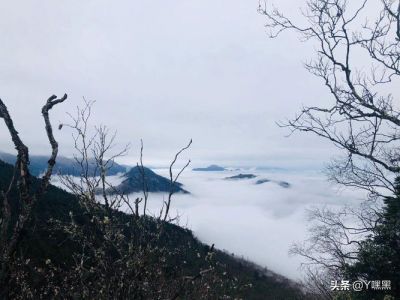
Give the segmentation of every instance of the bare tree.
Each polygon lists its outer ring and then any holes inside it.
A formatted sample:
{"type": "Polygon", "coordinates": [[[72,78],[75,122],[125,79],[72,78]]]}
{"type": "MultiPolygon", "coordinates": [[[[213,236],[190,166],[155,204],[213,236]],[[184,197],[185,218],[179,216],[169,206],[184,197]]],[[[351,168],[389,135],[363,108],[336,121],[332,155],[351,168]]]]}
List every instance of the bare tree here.
{"type": "MultiPolygon", "coordinates": [[[[180,217],[169,218],[170,209],[172,201],[172,198],[175,193],[177,189],[177,183],[179,178],[186,168],[190,165],[191,161],[189,159],[183,167],[179,169],[176,175],[174,175],[174,167],[181,154],[190,147],[192,143],[192,138],[187,145],[179,150],[175,155],[169,166],[169,176],[170,186],[168,195],[167,200],[163,201],[162,205],[159,212],[158,220],[169,221],[174,221],[180,217]]],[[[143,163],[143,140],[141,140],[140,159],[140,163],[137,163],[141,176],[143,194],[143,198],[137,198],[135,202],[136,210],[138,212],[138,205],[142,202],[144,202],[143,209],[143,215],[146,215],[147,209],[148,196],[149,196],[147,180],[143,163]]]]}
{"type": "Polygon", "coordinates": [[[308,210],[309,218],[309,222],[317,224],[310,228],[311,237],[304,244],[297,244],[292,247],[291,252],[295,254],[299,254],[308,259],[306,266],[322,266],[338,278],[339,276],[338,270],[344,269],[347,265],[352,263],[357,260],[358,248],[361,242],[376,226],[380,218],[379,206],[374,208],[370,202],[364,202],[361,206],[356,208],[347,206],[337,211],[333,211],[325,207],[321,208],[316,208],[308,210]]]}
{"type": "Polygon", "coordinates": [[[165,206],[163,221],[166,221],[169,216],[170,207],[171,205],[172,197],[176,190],[176,185],[178,180],[180,176],[186,168],[190,165],[191,161],[189,159],[188,161],[178,172],[174,177],[173,170],[174,166],[178,159],[181,154],[190,147],[192,143],[192,138],[187,145],[181,149],[176,153],[174,158],[169,167],[170,190],[169,192],[167,201],[164,201],[163,206],[160,212],[160,216],[161,216],[165,206]]]}
{"type": "Polygon", "coordinates": [[[45,128],[48,139],[52,149],[51,155],[48,161],[48,167],[41,179],[39,188],[33,192],[31,190],[31,176],[29,170],[29,153],[28,148],[23,142],[15,128],[13,121],[4,102],[0,98],[0,116],[4,121],[17,151],[17,157],[15,165],[14,173],[7,190],[1,192],[3,200],[1,222],[0,252],[1,256],[0,286],[5,286],[11,261],[21,237],[21,233],[24,229],[26,225],[31,219],[33,210],[35,205],[45,192],[49,184],[58,153],[58,144],[54,137],[49,115],[49,111],[56,105],[63,102],[68,98],[66,94],[58,100],[56,95],[51,96],[46,102],[42,109],[42,113],[45,123],[45,128]],[[9,196],[14,184],[16,179],[19,195],[19,199],[11,199],[9,196]],[[15,202],[19,202],[12,204],[11,201],[15,202]],[[16,221],[12,222],[15,217],[16,221]]]}
{"type": "Polygon", "coordinates": [[[265,4],[258,9],[266,16],[271,37],[275,37],[286,30],[292,30],[300,34],[305,41],[313,41],[318,48],[316,52],[316,59],[305,64],[306,69],[323,81],[331,95],[332,102],[320,107],[304,107],[296,117],[281,125],[289,128],[293,131],[311,132],[332,142],[346,153],[345,157],[335,160],[330,167],[331,179],[341,184],[365,189],[373,195],[381,195],[386,192],[394,192],[393,179],[400,171],[399,131],[400,119],[400,111],[393,94],[396,90],[400,73],[400,36],[399,31],[400,1],[382,0],[382,8],[374,22],[360,20],[369,2],[363,0],[358,7],[354,7],[355,3],[342,0],[312,0],[307,3],[307,10],[303,13],[307,26],[298,25],[276,9],[271,9],[265,4]],[[361,55],[367,55],[370,59],[367,64],[363,62],[361,66],[357,60],[361,55]]]}
{"type": "Polygon", "coordinates": [[[100,206],[97,195],[101,195],[103,199],[105,208],[109,217],[111,217],[111,211],[119,208],[123,202],[126,196],[119,193],[113,194],[109,193],[109,190],[115,189],[113,185],[109,180],[107,176],[109,171],[114,165],[116,159],[127,154],[130,146],[126,145],[119,149],[115,150],[116,144],[115,142],[117,134],[116,132],[111,132],[107,127],[103,125],[91,127],[90,120],[92,113],[92,108],[95,102],[84,99],[84,104],[83,108],[77,107],[76,115],[69,114],[71,119],[71,123],[62,124],[61,128],[69,128],[73,130],[72,134],[73,138],[75,151],[74,158],[80,174],[78,178],[74,176],[66,174],[60,175],[60,179],[63,185],[71,192],[77,196],[88,211],[100,206]]]}
{"type": "MultiPolygon", "coordinates": [[[[336,212],[326,209],[316,209],[311,212],[311,218],[318,224],[311,228],[311,237],[308,242],[293,247],[292,252],[307,258],[309,267],[313,265],[318,268],[308,268],[309,278],[322,288],[315,271],[320,267],[333,277],[339,278],[338,272],[347,264],[354,262],[357,258],[359,243],[374,228],[381,218],[381,199],[396,192],[394,182],[400,171],[400,109],[398,99],[399,95],[400,55],[400,0],[380,0],[380,10],[376,10],[377,2],[336,0],[308,0],[306,9],[302,13],[303,18],[298,23],[264,1],[259,4],[259,12],[265,16],[270,37],[274,38],[286,31],[293,31],[299,34],[303,41],[311,42],[316,48],[316,58],[304,65],[308,71],[322,80],[330,95],[320,106],[305,107],[292,119],[278,125],[291,129],[291,133],[298,132],[310,132],[329,141],[342,150],[343,155],[333,160],[327,169],[328,178],[336,183],[349,187],[353,187],[367,191],[370,199],[361,205],[359,209],[346,208],[336,212]],[[374,9],[376,15],[373,21],[368,13],[374,9]]],[[[325,289],[322,293],[328,300],[334,297],[325,289]]]]}
{"type": "MultiPolygon", "coordinates": [[[[143,209],[143,215],[145,216],[147,212],[148,191],[148,187],[147,180],[145,173],[145,169],[143,163],[143,148],[144,148],[143,144],[143,140],[141,139],[140,159],[140,166],[139,163],[137,165],[140,171],[142,179],[143,197],[144,202],[143,209]]],[[[137,208],[139,204],[139,199],[137,199],[136,202],[136,206],[137,208]]],[[[137,209],[138,212],[138,207],[137,209]]]]}
{"type": "Polygon", "coordinates": [[[167,200],[163,202],[159,215],[153,218],[147,216],[148,190],[146,172],[143,163],[143,141],[141,141],[139,169],[143,186],[143,198],[138,197],[132,201],[129,196],[109,182],[107,176],[108,170],[114,159],[126,153],[127,147],[113,155],[115,134],[110,137],[108,129],[103,126],[95,127],[94,131],[90,132],[90,119],[94,102],[85,101],[83,108],[78,108],[75,116],[70,115],[73,122],[62,126],[73,130],[74,145],[77,153],[74,157],[80,169],[80,178],[61,174],[61,181],[67,189],[75,195],[87,212],[89,222],[78,227],[73,220],[75,216],[71,215],[72,223],[57,222],[53,224],[54,228],[67,232],[70,239],[82,246],[81,252],[74,254],[75,265],[72,272],[62,274],[67,282],[78,282],[78,289],[83,297],[88,298],[97,293],[103,297],[124,298],[176,299],[197,291],[194,286],[204,290],[201,294],[205,296],[214,292],[205,286],[208,281],[224,286],[233,284],[230,280],[222,281],[214,263],[213,247],[208,251],[202,262],[206,267],[202,268],[195,274],[186,274],[182,266],[169,264],[172,258],[186,255],[187,250],[174,242],[174,232],[168,225],[177,218],[170,218],[169,213],[179,177],[190,164],[190,160],[174,174],[175,166],[181,154],[191,146],[192,140],[176,153],[169,167],[170,187],[167,200]],[[127,206],[130,214],[117,214],[123,203],[127,206]],[[166,278],[165,270],[176,272],[176,277],[172,280],[166,278]],[[140,216],[141,208],[139,204],[143,204],[143,217],[140,216]],[[165,244],[172,239],[173,246],[165,244]],[[93,286],[97,286],[100,291],[94,291],[93,286]]]}

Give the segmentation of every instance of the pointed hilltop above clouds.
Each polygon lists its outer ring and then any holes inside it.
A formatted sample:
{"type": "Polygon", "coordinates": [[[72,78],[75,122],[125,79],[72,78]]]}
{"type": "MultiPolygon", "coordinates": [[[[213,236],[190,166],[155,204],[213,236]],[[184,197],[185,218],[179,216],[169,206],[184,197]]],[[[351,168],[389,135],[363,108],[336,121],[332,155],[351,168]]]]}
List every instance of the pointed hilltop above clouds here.
{"type": "MultiPolygon", "coordinates": [[[[136,166],[130,170],[130,171],[123,175],[123,179],[122,183],[115,188],[117,192],[122,192],[126,194],[133,193],[142,192],[144,188],[144,183],[146,186],[146,190],[149,192],[170,192],[171,186],[170,180],[153,172],[151,169],[144,167],[144,175],[141,167],[136,166]]],[[[183,189],[181,183],[177,182],[176,181],[173,191],[177,193],[190,193],[183,189]]]]}

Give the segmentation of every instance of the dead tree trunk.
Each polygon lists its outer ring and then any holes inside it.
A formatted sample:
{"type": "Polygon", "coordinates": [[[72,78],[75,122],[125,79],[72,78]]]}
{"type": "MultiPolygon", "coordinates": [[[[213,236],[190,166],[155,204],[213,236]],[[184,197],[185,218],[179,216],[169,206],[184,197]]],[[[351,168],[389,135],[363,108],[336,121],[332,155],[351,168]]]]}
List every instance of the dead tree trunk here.
{"type": "MultiPolygon", "coordinates": [[[[8,277],[10,264],[21,238],[23,230],[28,222],[31,218],[33,209],[38,199],[43,196],[49,184],[58,153],[58,144],[54,137],[52,127],[49,116],[49,111],[56,105],[63,102],[67,99],[66,93],[62,98],[58,99],[55,95],[51,96],[46,102],[42,109],[42,113],[45,123],[46,133],[52,149],[52,153],[48,161],[48,166],[44,175],[41,179],[40,187],[35,193],[31,192],[31,176],[29,170],[29,149],[23,142],[14,126],[13,121],[6,106],[0,98],[0,116],[4,121],[17,151],[17,157],[14,174],[7,191],[2,191],[3,205],[1,228],[0,247],[1,262],[0,279],[0,286],[5,288],[8,277]],[[19,194],[19,199],[10,199],[9,195],[13,185],[17,178],[17,186],[19,194]],[[13,211],[11,201],[19,201],[17,206],[21,209],[18,211],[13,211]],[[12,215],[17,214],[17,221],[12,224],[12,215]]],[[[2,293],[6,292],[4,288],[2,293]]]]}

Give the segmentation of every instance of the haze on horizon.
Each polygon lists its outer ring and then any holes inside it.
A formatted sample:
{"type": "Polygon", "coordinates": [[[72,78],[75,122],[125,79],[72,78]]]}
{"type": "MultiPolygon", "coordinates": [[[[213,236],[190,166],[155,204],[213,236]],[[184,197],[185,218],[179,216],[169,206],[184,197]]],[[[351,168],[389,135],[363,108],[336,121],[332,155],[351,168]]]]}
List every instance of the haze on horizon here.
{"type": "MultiPolygon", "coordinates": [[[[292,117],[303,104],[311,104],[329,96],[319,81],[303,68],[302,62],[312,57],[312,46],[300,43],[294,35],[286,34],[277,42],[268,38],[264,28],[264,18],[257,13],[258,1],[210,1],[157,1],[145,2],[122,0],[112,4],[106,0],[70,1],[60,4],[50,0],[38,1],[28,0],[23,6],[15,2],[0,3],[0,32],[3,42],[0,52],[0,97],[8,106],[23,139],[34,154],[45,154],[49,152],[40,111],[42,104],[50,95],[68,93],[69,101],[53,110],[53,123],[67,122],[66,112],[73,112],[77,104],[82,106],[82,98],[96,101],[93,124],[103,123],[118,131],[118,143],[132,143],[129,156],[120,162],[135,164],[138,158],[140,138],[145,142],[145,159],[149,164],[162,165],[169,161],[177,150],[193,138],[194,144],[185,156],[192,159],[194,166],[215,163],[234,166],[319,167],[330,158],[336,148],[313,136],[297,135],[287,138],[288,131],[277,126],[276,122],[292,117]]],[[[72,140],[69,131],[57,132],[61,155],[72,156],[72,140]]],[[[0,150],[8,152],[14,151],[6,130],[0,130],[0,150]]],[[[287,11],[303,5],[304,1],[283,0],[278,5],[287,11]]]]}

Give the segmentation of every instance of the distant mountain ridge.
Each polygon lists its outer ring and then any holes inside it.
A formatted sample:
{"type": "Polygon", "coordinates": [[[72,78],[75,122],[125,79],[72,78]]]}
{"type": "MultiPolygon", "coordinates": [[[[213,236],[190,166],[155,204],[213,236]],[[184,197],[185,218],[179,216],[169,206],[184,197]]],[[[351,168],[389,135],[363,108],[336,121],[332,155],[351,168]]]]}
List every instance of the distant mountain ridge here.
{"type": "MultiPolygon", "coordinates": [[[[151,169],[144,167],[144,175],[141,167],[136,166],[122,176],[124,179],[121,184],[116,187],[115,190],[126,194],[131,193],[135,193],[144,191],[144,186],[148,192],[170,192],[171,188],[171,184],[170,180],[153,172],[151,169]]],[[[183,189],[181,183],[176,182],[172,192],[190,193],[183,189]]],[[[112,191],[109,192],[113,193],[112,191]]]]}
{"type": "Polygon", "coordinates": [[[193,171],[224,171],[227,169],[225,168],[214,164],[204,168],[194,168],[193,171]]]}
{"type": "MultiPolygon", "coordinates": [[[[291,187],[291,185],[289,182],[283,181],[272,180],[267,178],[261,178],[254,182],[255,185],[261,185],[267,183],[272,182],[279,185],[281,187],[287,189],[291,187]]],[[[240,174],[228,177],[222,178],[225,180],[230,181],[234,181],[247,180],[254,179],[258,177],[258,175],[250,174],[251,173],[247,174],[240,173],[240,174]]]]}
{"type": "Polygon", "coordinates": [[[256,175],[252,174],[242,174],[241,172],[241,174],[229,177],[226,177],[225,180],[235,180],[248,179],[252,179],[257,177],[256,175]]]}
{"type": "MultiPolygon", "coordinates": [[[[60,156],[58,156],[56,162],[54,169],[54,174],[70,175],[75,176],[81,176],[80,172],[81,168],[77,162],[74,159],[60,156]]],[[[30,155],[30,164],[29,168],[32,175],[34,176],[38,176],[45,172],[47,168],[48,162],[49,157],[42,155],[30,155]]],[[[118,164],[114,162],[108,172],[108,175],[111,176],[127,172],[127,167],[118,164]]],[[[14,166],[16,159],[16,155],[11,154],[3,152],[0,152],[0,160],[1,160],[14,166]]],[[[93,158],[89,162],[89,174],[95,174],[95,163],[93,158]]]]}

